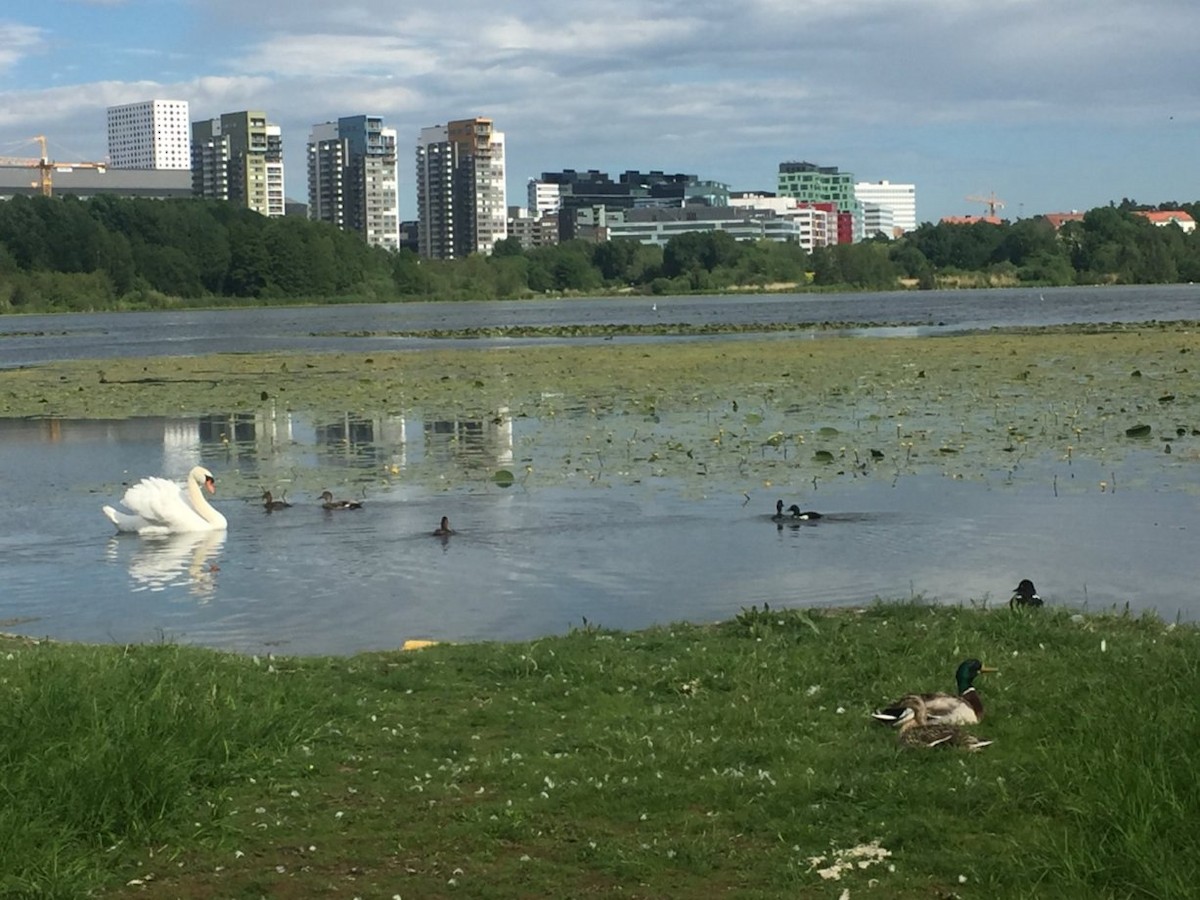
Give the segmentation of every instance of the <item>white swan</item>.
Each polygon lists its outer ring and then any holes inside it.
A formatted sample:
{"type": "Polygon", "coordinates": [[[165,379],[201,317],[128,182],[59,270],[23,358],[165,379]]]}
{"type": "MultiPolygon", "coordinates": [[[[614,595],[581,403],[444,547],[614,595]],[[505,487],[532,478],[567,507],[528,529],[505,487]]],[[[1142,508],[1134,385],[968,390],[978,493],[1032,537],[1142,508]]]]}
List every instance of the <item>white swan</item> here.
{"type": "Polygon", "coordinates": [[[211,493],[215,491],[215,481],[211,472],[202,466],[196,466],[189,472],[186,483],[186,491],[173,481],[157,477],[147,477],[127,489],[121,502],[130,512],[125,512],[106,505],[101,509],[120,532],[134,532],[144,535],[156,535],[226,529],[227,525],[225,517],[208,503],[201,490],[201,485],[211,493]]]}

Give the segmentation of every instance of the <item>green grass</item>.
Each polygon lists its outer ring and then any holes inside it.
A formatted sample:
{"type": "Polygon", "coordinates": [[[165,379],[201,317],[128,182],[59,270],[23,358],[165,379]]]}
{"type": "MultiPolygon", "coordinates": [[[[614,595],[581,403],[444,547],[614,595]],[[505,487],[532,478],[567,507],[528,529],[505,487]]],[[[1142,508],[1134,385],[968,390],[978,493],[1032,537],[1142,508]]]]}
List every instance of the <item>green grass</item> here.
{"type": "Polygon", "coordinates": [[[683,625],[626,634],[585,626],[565,636],[520,644],[473,644],[343,658],[254,660],[177,646],[91,647],[13,642],[0,657],[7,723],[1,738],[5,801],[0,817],[0,892],[15,896],[264,897],[840,897],[1147,897],[1187,897],[1200,876],[1200,801],[1199,630],[1146,617],[940,607],[909,603],[838,612],[748,609],[734,621],[710,627],[683,625]],[[978,680],[988,716],[975,732],[996,742],[979,754],[901,750],[892,731],[868,719],[870,709],[910,689],[951,689],[955,665],[969,655],[1001,669],[978,680]],[[827,880],[819,874],[853,849],[876,846],[888,855],[827,880]]]}

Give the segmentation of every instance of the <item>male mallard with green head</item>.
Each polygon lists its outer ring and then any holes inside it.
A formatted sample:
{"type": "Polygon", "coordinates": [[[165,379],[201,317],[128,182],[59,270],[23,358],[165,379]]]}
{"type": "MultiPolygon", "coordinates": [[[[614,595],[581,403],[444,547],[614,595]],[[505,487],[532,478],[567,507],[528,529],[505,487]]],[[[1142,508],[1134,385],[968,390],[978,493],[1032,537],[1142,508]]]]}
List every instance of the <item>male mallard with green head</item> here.
{"type": "Polygon", "coordinates": [[[927,707],[921,695],[908,695],[899,702],[904,711],[900,719],[898,740],[901,746],[928,749],[940,747],[957,747],[972,751],[977,751],[993,742],[982,740],[954,725],[942,722],[934,724],[927,719],[927,707]]]}
{"type": "MultiPolygon", "coordinates": [[[[997,671],[993,668],[987,667],[980,661],[972,658],[962,661],[956,671],[957,694],[939,692],[914,695],[921,699],[928,722],[948,725],[977,724],[983,718],[983,704],[973,683],[977,675],[997,671]]],[[[907,696],[871,714],[878,720],[891,724],[900,723],[905,716],[907,696]]]]}

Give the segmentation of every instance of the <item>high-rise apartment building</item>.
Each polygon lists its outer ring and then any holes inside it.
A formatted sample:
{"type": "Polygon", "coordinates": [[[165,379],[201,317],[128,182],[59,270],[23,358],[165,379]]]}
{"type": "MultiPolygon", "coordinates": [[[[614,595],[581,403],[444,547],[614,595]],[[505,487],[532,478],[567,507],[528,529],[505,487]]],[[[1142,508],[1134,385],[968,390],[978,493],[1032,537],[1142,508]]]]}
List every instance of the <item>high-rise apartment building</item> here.
{"type": "Polygon", "coordinates": [[[189,131],[189,106],[187,101],[158,99],[107,107],[108,158],[110,167],[116,169],[133,169],[187,171],[191,166],[189,131]]]}
{"type": "Polygon", "coordinates": [[[329,122],[313,126],[307,147],[308,185],[308,214],[311,219],[329,222],[343,229],[360,232],[368,244],[396,250],[400,245],[395,129],[385,128],[381,116],[340,117],[337,122],[329,122]]]}
{"type": "MultiPolygon", "coordinates": [[[[877,182],[860,182],[855,185],[855,194],[858,200],[865,205],[870,204],[892,210],[892,225],[895,231],[901,233],[915,230],[917,226],[915,191],[915,185],[894,183],[884,180],[877,182]]],[[[889,237],[896,236],[888,232],[889,237]]],[[[872,233],[868,227],[868,234],[872,233]]]]}
{"type": "Polygon", "coordinates": [[[223,114],[217,119],[192,122],[191,145],[193,193],[204,198],[225,200],[269,216],[282,216],[284,212],[284,176],[281,129],[268,123],[263,111],[242,111],[223,114]]]}
{"type": "Polygon", "coordinates": [[[507,211],[505,180],[504,135],[495,129],[491,118],[476,117],[421,129],[416,152],[419,250],[421,256],[433,258],[457,258],[473,253],[491,253],[496,242],[506,237],[507,211]]]}
{"type": "Polygon", "coordinates": [[[833,203],[838,211],[851,214],[852,235],[839,235],[839,243],[860,240],[863,233],[862,205],[856,197],[854,175],[848,172],[840,172],[836,166],[820,166],[807,162],[784,162],[779,164],[777,179],[777,194],[810,204],[833,203]]]}

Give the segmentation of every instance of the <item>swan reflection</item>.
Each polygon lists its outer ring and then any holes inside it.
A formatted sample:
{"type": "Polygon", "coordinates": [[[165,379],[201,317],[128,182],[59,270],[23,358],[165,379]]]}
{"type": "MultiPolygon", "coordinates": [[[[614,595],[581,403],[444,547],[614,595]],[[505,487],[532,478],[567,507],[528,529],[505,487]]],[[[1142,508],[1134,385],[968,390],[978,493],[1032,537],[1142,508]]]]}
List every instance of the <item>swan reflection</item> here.
{"type": "MultiPolygon", "coordinates": [[[[204,599],[213,593],[218,569],[216,561],[226,537],[225,530],[176,534],[152,538],[140,538],[128,560],[128,569],[136,590],[160,591],[173,587],[186,587],[191,594],[204,599]]],[[[126,543],[115,538],[110,543],[110,556],[117,556],[119,545],[126,543]]]]}

